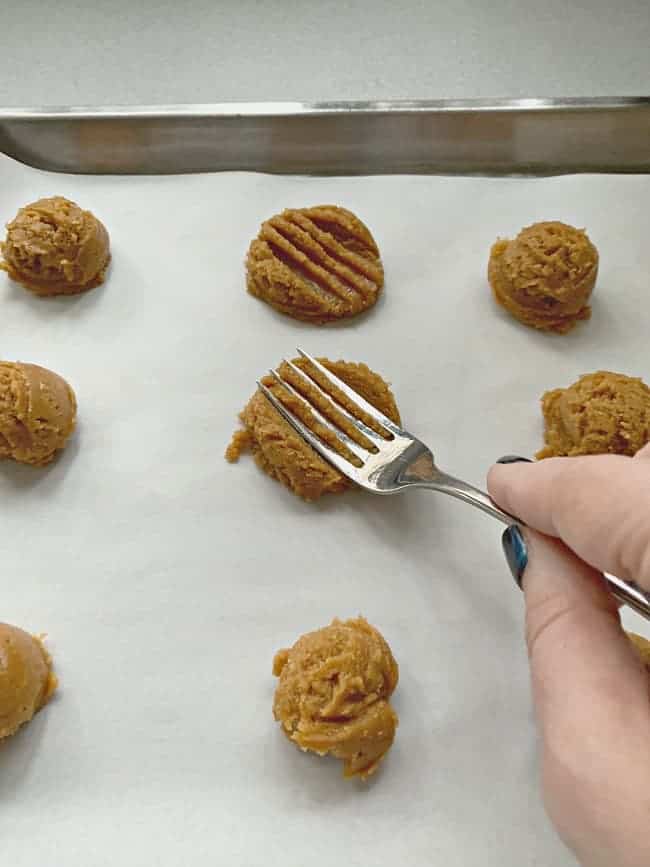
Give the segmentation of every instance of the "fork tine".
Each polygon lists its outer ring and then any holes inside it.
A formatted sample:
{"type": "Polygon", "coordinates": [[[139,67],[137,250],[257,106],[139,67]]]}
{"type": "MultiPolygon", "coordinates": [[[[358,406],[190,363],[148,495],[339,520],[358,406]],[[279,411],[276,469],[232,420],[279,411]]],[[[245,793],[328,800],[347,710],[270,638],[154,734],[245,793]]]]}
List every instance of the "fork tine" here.
{"type": "Polygon", "coordinates": [[[362,461],[365,462],[371,453],[358,444],[347,434],[338,428],[329,420],[324,416],[305,398],[289,383],[283,379],[276,370],[270,369],[269,371],[273,378],[290,393],[304,404],[315,418],[325,427],[344,443],[347,448],[358,458],[362,461]]]}
{"type": "MultiPolygon", "coordinates": [[[[345,394],[350,400],[391,433],[396,435],[400,435],[404,433],[402,429],[338,377],[332,373],[315,359],[299,348],[296,349],[299,355],[310,363],[333,385],[345,394]]],[[[330,396],[339,406],[341,405],[336,399],[336,397],[330,396]]]]}
{"type": "Polygon", "coordinates": [[[303,438],[307,443],[324,457],[328,462],[332,464],[344,475],[361,484],[356,468],[347,460],[334,450],[329,447],[300,420],[293,415],[266,385],[258,380],[257,385],[265,396],[274,407],[285,419],[303,438]]]}
{"type": "Polygon", "coordinates": [[[331,404],[334,405],[336,410],[342,415],[375,445],[380,445],[385,442],[381,435],[367,426],[366,424],[354,416],[331,395],[325,391],[304,371],[288,360],[284,358],[284,362],[288,365],[300,379],[307,382],[309,386],[314,388],[321,396],[331,404]]]}

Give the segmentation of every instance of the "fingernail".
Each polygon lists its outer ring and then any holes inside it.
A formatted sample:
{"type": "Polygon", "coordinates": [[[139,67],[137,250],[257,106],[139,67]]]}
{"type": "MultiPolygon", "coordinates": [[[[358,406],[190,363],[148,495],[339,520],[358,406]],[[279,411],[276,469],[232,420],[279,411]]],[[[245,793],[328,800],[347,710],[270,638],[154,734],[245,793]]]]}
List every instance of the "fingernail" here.
{"type": "Polygon", "coordinates": [[[509,464],[519,462],[532,462],[531,459],[515,455],[505,455],[498,459],[495,463],[502,464],[509,464]]]}
{"type": "Polygon", "coordinates": [[[504,531],[502,538],[502,544],[504,553],[514,579],[518,586],[522,589],[522,578],[528,562],[527,546],[521,531],[517,525],[512,525],[504,531]]]}

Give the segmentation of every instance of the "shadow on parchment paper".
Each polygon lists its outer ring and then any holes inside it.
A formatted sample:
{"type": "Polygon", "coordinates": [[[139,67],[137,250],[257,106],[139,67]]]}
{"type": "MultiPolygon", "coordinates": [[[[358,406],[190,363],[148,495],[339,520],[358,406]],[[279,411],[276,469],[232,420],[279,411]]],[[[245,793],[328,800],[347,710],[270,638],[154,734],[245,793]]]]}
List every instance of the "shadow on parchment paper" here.
{"type": "Polygon", "coordinates": [[[98,286],[80,293],[69,295],[41,296],[27,289],[20,284],[8,278],[7,283],[8,288],[3,297],[3,304],[20,304],[28,308],[30,313],[41,319],[49,319],[53,316],[61,316],[66,315],[75,319],[83,317],[99,303],[106,289],[113,265],[109,265],[104,282],[98,286]]]}
{"type": "Polygon", "coordinates": [[[309,506],[316,511],[326,514],[331,511],[345,509],[353,511],[355,517],[359,516],[368,527],[369,535],[368,542],[373,538],[381,538],[383,544],[401,551],[409,540],[421,538],[423,533],[435,544],[440,528],[435,527],[435,502],[428,503],[429,508],[423,508],[423,502],[417,503],[420,492],[413,492],[389,496],[375,494],[354,488],[341,494],[325,496],[309,506]]]}
{"type": "Polygon", "coordinates": [[[30,767],[36,758],[40,750],[41,743],[46,736],[48,708],[56,703],[56,694],[44,709],[38,712],[30,722],[24,725],[12,736],[0,741],[0,804],[15,798],[22,782],[30,777],[30,767]]]}
{"type": "Polygon", "coordinates": [[[278,787],[276,798],[284,798],[289,813],[298,801],[303,809],[313,807],[314,811],[322,811],[323,805],[332,804],[339,809],[349,801],[353,810],[360,796],[371,793],[376,785],[387,784],[382,778],[390,773],[390,764],[395,746],[391,749],[375,773],[366,780],[344,778],[342,761],[331,756],[321,756],[300,750],[284,736],[278,726],[269,732],[264,772],[274,779],[282,781],[282,788],[278,787]]]}
{"type": "Polygon", "coordinates": [[[486,583],[480,557],[476,554],[468,556],[478,525],[474,526],[474,521],[492,521],[489,517],[476,513],[468,506],[437,493],[428,491],[409,491],[391,496],[379,496],[359,491],[359,502],[355,510],[366,522],[369,532],[368,539],[374,538],[381,541],[382,546],[393,548],[412,563],[417,563],[420,575],[424,576],[423,590],[435,597],[436,590],[431,581],[435,570],[436,582],[444,581],[453,586],[454,592],[465,596],[469,609],[476,611],[477,622],[494,623],[507,630],[517,628],[517,622],[513,618],[512,598],[516,599],[520,592],[515,586],[501,553],[501,526],[494,524],[494,561],[502,564],[502,586],[494,587],[493,582],[486,583]],[[465,547],[448,547],[449,528],[463,522],[463,518],[468,519],[465,547]]]}
{"type": "MultiPolygon", "coordinates": [[[[579,323],[568,335],[557,335],[560,339],[552,342],[551,348],[559,354],[570,357],[580,350],[592,351],[597,346],[599,353],[603,353],[604,366],[608,365],[607,358],[608,346],[616,349],[625,345],[630,336],[639,325],[639,312],[628,310],[620,304],[620,287],[618,291],[603,289],[599,286],[590,300],[592,314],[590,319],[579,323]]],[[[567,385],[570,383],[558,383],[557,385],[567,385]]],[[[557,387],[554,384],[548,387],[557,387]]]]}
{"type": "MultiPolygon", "coordinates": [[[[502,593],[484,581],[483,570],[475,567],[475,558],[463,556],[465,549],[451,550],[446,542],[451,525],[456,527],[464,516],[472,520],[491,521],[487,516],[475,516],[468,505],[451,501],[442,494],[428,491],[409,491],[394,495],[377,495],[359,490],[352,490],[339,495],[325,497],[309,505],[310,509],[326,514],[333,510],[347,510],[351,512],[350,520],[362,520],[368,533],[358,542],[371,545],[374,541],[384,550],[389,547],[416,567],[423,580],[423,590],[434,598],[437,591],[431,580],[434,570],[438,581],[446,581],[453,585],[454,591],[466,597],[468,606],[475,610],[480,620],[501,622],[506,618],[508,627],[512,627],[512,610],[506,597],[519,593],[509,575],[504,559],[502,593]]],[[[497,562],[501,562],[500,528],[495,525],[494,544],[494,555],[497,562]]],[[[470,523],[467,530],[467,547],[472,545],[474,528],[470,523]]]]}
{"type": "MultiPolygon", "coordinates": [[[[499,304],[493,304],[491,314],[503,323],[525,335],[536,348],[554,355],[574,359],[581,349],[593,350],[596,345],[604,352],[608,346],[619,347],[629,336],[633,325],[638,325],[638,315],[637,311],[627,316],[617,300],[621,295],[599,286],[590,301],[592,312],[591,319],[578,322],[574,328],[566,334],[562,334],[534,329],[519,322],[499,304]],[[635,319],[631,320],[633,314],[635,319]]],[[[487,344],[491,344],[494,339],[492,330],[488,329],[489,320],[485,319],[486,332],[484,336],[487,344]]],[[[552,388],[568,385],[568,383],[550,383],[548,387],[552,388]]]]}
{"type": "Polygon", "coordinates": [[[64,451],[59,453],[47,466],[34,466],[17,462],[10,459],[0,460],[0,484],[5,483],[12,487],[16,492],[29,491],[40,485],[44,494],[51,490],[60,484],[68,473],[77,453],[80,447],[80,425],[78,421],[76,429],[66,446],[64,451]]]}
{"type": "MultiPolygon", "coordinates": [[[[451,552],[445,543],[451,526],[455,527],[465,514],[472,520],[491,521],[487,516],[475,515],[472,508],[435,492],[425,491],[410,491],[388,496],[352,489],[340,494],[324,496],[315,502],[307,503],[276,481],[255,468],[260,476],[260,483],[277,489],[276,495],[284,500],[283,508],[299,520],[309,514],[326,515],[336,512],[349,517],[350,522],[364,523],[364,535],[357,540],[360,547],[376,543],[382,550],[391,549],[411,563],[417,564],[418,582],[433,605],[437,590],[432,578],[434,571],[438,580],[453,586],[454,592],[465,597],[469,609],[476,611],[478,622],[498,622],[509,628],[516,628],[509,599],[520,593],[514,585],[501,552],[500,529],[495,522],[494,557],[503,567],[503,586],[496,589],[485,581],[483,571],[475,562],[476,558],[465,558],[463,547],[451,552]]],[[[471,547],[474,529],[470,524],[467,531],[467,545],[471,547]]]]}

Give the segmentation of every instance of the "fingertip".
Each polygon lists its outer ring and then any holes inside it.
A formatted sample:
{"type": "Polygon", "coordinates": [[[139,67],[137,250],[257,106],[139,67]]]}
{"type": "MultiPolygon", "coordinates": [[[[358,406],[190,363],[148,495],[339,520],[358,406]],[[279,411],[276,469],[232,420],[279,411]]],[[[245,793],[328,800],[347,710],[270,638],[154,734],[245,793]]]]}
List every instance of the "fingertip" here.
{"type": "Polygon", "coordinates": [[[525,460],[504,462],[501,458],[489,469],[487,477],[487,485],[490,495],[501,507],[514,514],[518,513],[514,507],[517,501],[516,486],[523,475],[530,471],[533,463],[525,460]]]}
{"type": "Polygon", "coordinates": [[[493,499],[505,510],[520,517],[523,522],[548,535],[557,536],[556,519],[557,501],[561,494],[591,489],[590,474],[585,474],[583,467],[593,458],[577,457],[553,457],[531,463],[498,464],[491,468],[488,475],[488,489],[493,499]],[[575,476],[575,485],[569,480],[575,476]]]}
{"type": "Polygon", "coordinates": [[[487,484],[489,492],[494,499],[496,499],[496,495],[506,486],[511,469],[516,467],[516,465],[510,464],[503,464],[497,462],[490,467],[487,476],[487,484]]]}

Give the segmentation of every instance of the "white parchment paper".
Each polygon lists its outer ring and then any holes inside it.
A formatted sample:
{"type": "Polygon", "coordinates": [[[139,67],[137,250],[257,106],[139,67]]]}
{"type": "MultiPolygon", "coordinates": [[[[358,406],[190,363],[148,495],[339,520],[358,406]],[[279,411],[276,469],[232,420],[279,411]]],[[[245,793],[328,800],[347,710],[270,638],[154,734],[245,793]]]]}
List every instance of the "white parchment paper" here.
{"type": "MultiPolygon", "coordinates": [[[[41,172],[0,159],[0,220],[7,221],[25,202],[59,193],[94,211],[110,229],[114,259],[105,285],[79,298],[40,300],[0,276],[0,357],[40,363],[63,374],[78,392],[79,432],[59,460],[47,470],[0,463],[0,521],[2,544],[2,620],[47,633],[62,686],[55,700],[22,733],[0,745],[0,862],[15,867],[160,867],[209,865],[291,867],[443,864],[447,867],[557,867],[573,863],[545,819],[537,784],[536,736],[531,713],[520,598],[501,555],[499,524],[466,506],[427,492],[382,499],[356,492],[306,505],[259,472],[250,459],[232,467],[223,460],[224,449],[257,377],[299,345],[314,353],[366,362],[392,382],[405,424],[432,446],[442,467],[480,485],[491,462],[504,452],[533,453],[542,443],[538,398],[546,388],[569,384],[581,373],[604,367],[649,378],[650,177],[590,176],[534,180],[413,177],[311,179],[238,174],[164,177],[74,177],[41,172]],[[395,702],[401,721],[395,745],[377,776],[367,785],[343,781],[339,764],[302,754],[285,741],[272,718],[272,655],[305,631],[360,612],[384,632],[402,668],[395,702]],[[383,251],[386,293],[372,313],[349,324],[319,329],[282,317],[244,291],[243,258],[261,220],[284,208],[326,202],[347,205],[367,222],[383,251]],[[538,334],[517,324],[494,306],[484,277],[490,243],[536,220],[557,218],[587,228],[602,255],[592,320],[564,338],[538,334]]],[[[626,615],[626,624],[649,635],[640,618],[626,615]]]]}

